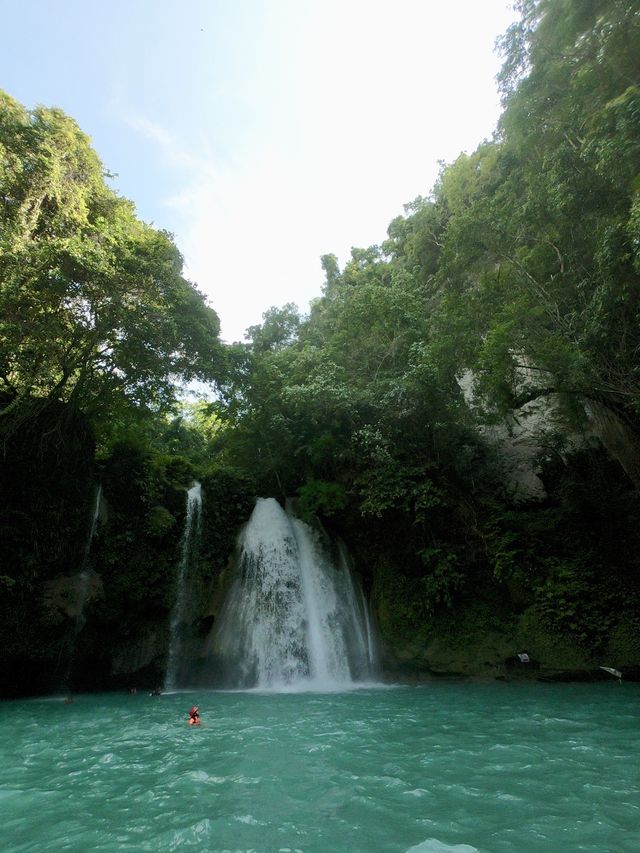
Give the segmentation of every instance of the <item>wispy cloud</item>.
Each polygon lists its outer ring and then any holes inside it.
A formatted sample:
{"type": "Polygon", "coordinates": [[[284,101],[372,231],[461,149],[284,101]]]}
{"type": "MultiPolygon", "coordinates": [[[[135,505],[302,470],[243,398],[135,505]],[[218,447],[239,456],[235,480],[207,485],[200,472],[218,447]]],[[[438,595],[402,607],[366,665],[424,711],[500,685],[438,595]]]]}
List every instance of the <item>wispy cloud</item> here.
{"type": "Polygon", "coordinates": [[[197,172],[209,169],[209,163],[201,156],[195,155],[176,139],[174,135],[160,124],[142,115],[129,113],[122,116],[123,120],[129,127],[149,140],[156,143],[171,165],[178,168],[197,172]]]}

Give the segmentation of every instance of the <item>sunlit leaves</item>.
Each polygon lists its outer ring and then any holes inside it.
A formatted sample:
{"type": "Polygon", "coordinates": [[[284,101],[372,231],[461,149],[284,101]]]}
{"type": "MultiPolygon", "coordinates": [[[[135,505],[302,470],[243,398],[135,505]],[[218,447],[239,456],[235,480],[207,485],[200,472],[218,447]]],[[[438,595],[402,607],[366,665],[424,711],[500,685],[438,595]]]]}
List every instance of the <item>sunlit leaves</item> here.
{"type": "Polygon", "coordinates": [[[102,164],[76,123],[59,110],[40,108],[29,112],[0,92],[0,384],[12,401],[11,412],[32,400],[73,402],[87,412],[108,411],[122,399],[157,410],[172,401],[174,378],[218,380],[223,370],[218,319],[197,290],[182,277],[182,259],[170,237],[137,220],[132,203],[121,198],[105,184],[102,164]]]}

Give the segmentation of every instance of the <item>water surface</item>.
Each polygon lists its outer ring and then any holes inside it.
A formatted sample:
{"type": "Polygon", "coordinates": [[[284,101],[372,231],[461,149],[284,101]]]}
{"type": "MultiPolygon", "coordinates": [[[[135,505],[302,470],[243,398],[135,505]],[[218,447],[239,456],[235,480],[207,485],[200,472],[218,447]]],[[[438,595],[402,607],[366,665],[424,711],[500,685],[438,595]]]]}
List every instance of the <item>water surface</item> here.
{"type": "Polygon", "coordinates": [[[3,851],[167,850],[246,851],[409,851],[423,853],[487,851],[617,851],[640,851],[640,784],[639,685],[611,682],[592,685],[490,684],[451,683],[324,694],[304,693],[281,694],[203,692],[166,695],[85,695],[66,706],[57,698],[0,703],[0,815],[3,851]],[[203,724],[199,730],[186,726],[187,711],[194,702],[200,706],[203,724]]]}

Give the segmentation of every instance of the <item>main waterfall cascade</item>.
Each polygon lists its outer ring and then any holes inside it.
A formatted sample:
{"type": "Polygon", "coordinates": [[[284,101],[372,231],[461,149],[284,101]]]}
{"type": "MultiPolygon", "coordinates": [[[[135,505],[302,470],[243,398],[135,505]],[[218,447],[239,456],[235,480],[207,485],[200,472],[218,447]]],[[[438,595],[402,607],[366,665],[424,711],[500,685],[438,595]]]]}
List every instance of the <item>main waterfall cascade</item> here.
{"type": "Polygon", "coordinates": [[[210,648],[221,661],[227,681],[238,687],[279,688],[342,688],[356,683],[375,679],[377,652],[368,607],[361,589],[353,578],[344,549],[339,547],[337,559],[333,559],[327,538],[281,507],[275,499],[260,498],[240,537],[238,570],[211,638],[210,648]]]}
{"type": "Polygon", "coordinates": [[[182,541],[180,562],[178,568],[176,580],[176,601],[171,615],[169,652],[165,680],[165,690],[175,690],[181,663],[182,643],[181,628],[186,616],[188,592],[189,571],[198,555],[202,501],[201,484],[197,482],[187,491],[185,525],[182,541]]]}

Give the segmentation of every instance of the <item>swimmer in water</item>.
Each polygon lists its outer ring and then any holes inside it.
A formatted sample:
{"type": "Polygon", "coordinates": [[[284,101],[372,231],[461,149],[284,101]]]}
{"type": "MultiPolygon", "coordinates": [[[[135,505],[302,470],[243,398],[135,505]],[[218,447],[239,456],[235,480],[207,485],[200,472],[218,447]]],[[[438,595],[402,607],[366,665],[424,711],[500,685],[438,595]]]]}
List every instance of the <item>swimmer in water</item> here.
{"type": "Polygon", "coordinates": [[[189,718],[188,722],[190,726],[196,725],[200,725],[201,721],[200,719],[199,708],[193,705],[189,712],[189,718]]]}

